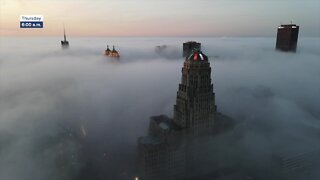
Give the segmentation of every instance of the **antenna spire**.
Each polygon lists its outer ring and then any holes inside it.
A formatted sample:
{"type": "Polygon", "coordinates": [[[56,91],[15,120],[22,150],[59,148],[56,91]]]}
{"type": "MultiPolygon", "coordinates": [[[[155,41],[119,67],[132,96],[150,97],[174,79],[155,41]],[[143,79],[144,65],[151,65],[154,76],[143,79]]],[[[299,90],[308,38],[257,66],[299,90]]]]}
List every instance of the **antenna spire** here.
{"type": "Polygon", "coordinates": [[[63,23],[64,35],[64,41],[66,41],[66,36],[65,29],[65,25],[63,23]]]}
{"type": "Polygon", "coordinates": [[[65,26],[63,22],[63,30],[64,36],[64,40],[62,41],[61,42],[62,47],[68,47],[69,45],[69,43],[66,38],[65,26]]]}

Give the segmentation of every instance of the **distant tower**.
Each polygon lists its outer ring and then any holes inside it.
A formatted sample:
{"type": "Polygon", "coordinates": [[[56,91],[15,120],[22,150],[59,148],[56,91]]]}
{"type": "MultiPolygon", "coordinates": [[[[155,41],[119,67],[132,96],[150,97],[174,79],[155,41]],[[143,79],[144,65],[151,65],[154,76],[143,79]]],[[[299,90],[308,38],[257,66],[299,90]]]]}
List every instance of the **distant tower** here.
{"type": "Polygon", "coordinates": [[[211,69],[210,64],[208,61],[208,57],[198,50],[190,54],[185,60],[184,65],[182,69],[182,75],[181,82],[179,85],[179,89],[177,93],[176,105],[174,107],[174,122],[178,125],[183,128],[195,128],[204,126],[209,127],[213,125],[214,114],[216,113],[215,97],[215,93],[213,91],[213,85],[211,81],[211,69]]]}
{"type": "Polygon", "coordinates": [[[201,50],[201,43],[200,43],[193,41],[188,41],[190,42],[183,43],[183,57],[185,57],[192,53],[192,51],[197,50],[201,50]]]}
{"type": "Polygon", "coordinates": [[[69,45],[69,43],[66,38],[65,27],[64,28],[64,40],[62,41],[61,42],[62,47],[68,47],[69,45]]]}
{"type": "Polygon", "coordinates": [[[109,56],[111,52],[110,48],[109,50],[109,45],[107,45],[107,49],[105,51],[105,55],[109,56]]]}
{"type": "Polygon", "coordinates": [[[115,50],[115,46],[114,45],[112,50],[109,49],[109,46],[107,46],[107,49],[106,49],[104,54],[109,57],[116,58],[120,58],[120,56],[119,52],[115,50]]]}
{"type": "Polygon", "coordinates": [[[276,48],[277,50],[286,51],[291,51],[295,52],[297,47],[298,36],[299,32],[299,26],[296,25],[291,23],[291,24],[282,25],[278,27],[277,36],[276,48]]]}

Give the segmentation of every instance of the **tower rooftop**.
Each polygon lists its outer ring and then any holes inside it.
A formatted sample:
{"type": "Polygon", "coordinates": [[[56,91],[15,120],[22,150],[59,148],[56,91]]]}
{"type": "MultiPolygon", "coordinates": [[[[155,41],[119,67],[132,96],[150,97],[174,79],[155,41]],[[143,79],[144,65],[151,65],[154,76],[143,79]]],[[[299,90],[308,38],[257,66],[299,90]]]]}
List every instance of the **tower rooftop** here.
{"type": "Polygon", "coordinates": [[[116,50],[115,49],[114,45],[112,50],[109,49],[109,46],[107,46],[107,49],[106,49],[104,54],[107,56],[115,58],[120,58],[120,55],[118,51],[116,50]]]}
{"type": "Polygon", "coordinates": [[[183,43],[183,57],[187,57],[188,55],[192,53],[192,51],[197,50],[201,50],[201,43],[199,43],[195,41],[190,41],[183,43]]]}
{"type": "Polygon", "coordinates": [[[186,60],[191,61],[208,61],[208,57],[203,53],[201,52],[203,51],[197,50],[193,51],[189,56],[187,56],[186,60]]]}
{"type": "Polygon", "coordinates": [[[298,28],[299,26],[295,24],[282,24],[282,25],[278,27],[278,29],[289,28],[298,28]]]}

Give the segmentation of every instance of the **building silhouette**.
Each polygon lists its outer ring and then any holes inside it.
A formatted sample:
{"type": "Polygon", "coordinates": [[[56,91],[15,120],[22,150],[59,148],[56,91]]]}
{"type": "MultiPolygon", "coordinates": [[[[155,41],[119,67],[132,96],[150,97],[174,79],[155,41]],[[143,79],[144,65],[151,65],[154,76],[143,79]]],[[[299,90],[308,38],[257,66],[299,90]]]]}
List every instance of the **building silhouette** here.
{"type": "Polygon", "coordinates": [[[115,50],[115,49],[114,45],[112,50],[110,50],[108,45],[107,44],[107,49],[106,49],[104,54],[109,57],[118,58],[120,58],[120,56],[119,52],[115,50]]]}
{"type": "Polygon", "coordinates": [[[199,43],[194,41],[191,41],[183,43],[183,57],[185,57],[191,54],[193,52],[191,51],[197,50],[201,50],[201,43],[199,43]]]}
{"type": "Polygon", "coordinates": [[[277,35],[276,48],[277,50],[286,51],[291,51],[295,52],[297,47],[298,36],[299,32],[299,26],[298,26],[294,24],[285,24],[287,25],[282,25],[278,27],[277,35]]]}
{"type": "Polygon", "coordinates": [[[65,48],[69,47],[69,43],[66,38],[65,27],[64,28],[64,39],[65,40],[61,41],[61,45],[64,49],[65,48]]]}
{"type": "Polygon", "coordinates": [[[139,177],[140,180],[173,180],[186,178],[196,176],[195,170],[200,169],[203,171],[209,167],[208,172],[212,171],[208,163],[204,163],[210,153],[210,145],[208,139],[221,132],[232,127],[232,120],[218,112],[215,103],[215,94],[213,91],[213,85],[211,81],[211,69],[208,57],[198,49],[186,57],[182,70],[182,76],[177,93],[176,103],[174,106],[174,117],[172,119],[165,115],[155,116],[151,117],[150,120],[148,136],[140,137],[138,141],[139,163],[140,172],[139,177]]]}

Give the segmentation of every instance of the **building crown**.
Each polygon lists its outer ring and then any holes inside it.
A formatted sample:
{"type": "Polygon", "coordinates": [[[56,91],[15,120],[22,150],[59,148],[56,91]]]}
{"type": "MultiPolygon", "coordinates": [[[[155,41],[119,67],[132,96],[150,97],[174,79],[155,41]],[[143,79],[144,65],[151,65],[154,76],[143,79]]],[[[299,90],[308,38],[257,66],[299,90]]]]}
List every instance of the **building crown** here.
{"type": "Polygon", "coordinates": [[[189,56],[187,56],[186,60],[189,61],[208,61],[208,57],[203,53],[201,52],[203,51],[197,50],[193,51],[189,56]]]}

